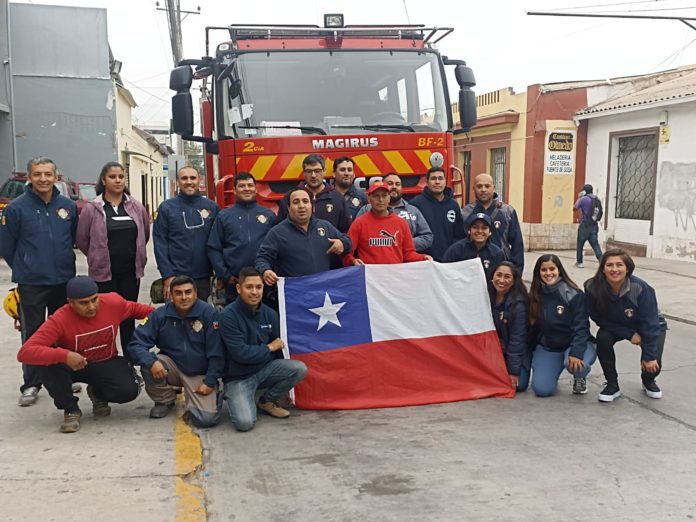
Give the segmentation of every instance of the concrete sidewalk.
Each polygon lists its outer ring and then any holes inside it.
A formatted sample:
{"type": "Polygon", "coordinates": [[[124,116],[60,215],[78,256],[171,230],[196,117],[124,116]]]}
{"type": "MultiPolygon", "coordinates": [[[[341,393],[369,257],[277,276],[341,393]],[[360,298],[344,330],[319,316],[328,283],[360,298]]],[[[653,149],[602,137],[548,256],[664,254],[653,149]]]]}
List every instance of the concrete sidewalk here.
{"type": "MultiPolygon", "coordinates": [[[[655,289],[660,309],[668,319],[676,320],[696,325],[696,307],[694,301],[696,294],[696,263],[660,259],[633,257],[636,267],[634,274],[647,282],[655,289]]],[[[531,281],[534,265],[539,256],[546,253],[556,254],[562,261],[564,267],[574,281],[580,286],[588,279],[594,276],[599,265],[594,256],[584,255],[584,268],[575,268],[575,250],[565,251],[534,251],[525,253],[525,263],[524,278],[527,282],[531,281]]]]}

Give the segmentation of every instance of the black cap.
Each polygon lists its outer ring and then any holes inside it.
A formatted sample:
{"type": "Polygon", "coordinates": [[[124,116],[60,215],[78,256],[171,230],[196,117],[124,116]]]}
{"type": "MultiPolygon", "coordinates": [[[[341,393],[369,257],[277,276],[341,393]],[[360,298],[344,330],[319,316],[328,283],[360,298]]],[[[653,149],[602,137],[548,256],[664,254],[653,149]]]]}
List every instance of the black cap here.
{"type": "Polygon", "coordinates": [[[66,288],[67,299],[82,299],[98,293],[98,287],[96,282],[91,278],[87,276],[77,276],[68,281],[66,288]]]}

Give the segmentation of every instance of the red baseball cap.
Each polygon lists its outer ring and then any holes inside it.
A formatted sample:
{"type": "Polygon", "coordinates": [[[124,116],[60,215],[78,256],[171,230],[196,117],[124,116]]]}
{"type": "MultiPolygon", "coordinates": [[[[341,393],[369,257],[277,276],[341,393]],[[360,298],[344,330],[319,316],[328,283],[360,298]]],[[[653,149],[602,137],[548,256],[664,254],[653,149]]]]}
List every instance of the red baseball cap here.
{"type": "Polygon", "coordinates": [[[367,189],[366,194],[369,195],[373,193],[377,190],[383,189],[384,190],[388,192],[389,192],[389,187],[386,183],[382,182],[375,182],[367,189]]]}

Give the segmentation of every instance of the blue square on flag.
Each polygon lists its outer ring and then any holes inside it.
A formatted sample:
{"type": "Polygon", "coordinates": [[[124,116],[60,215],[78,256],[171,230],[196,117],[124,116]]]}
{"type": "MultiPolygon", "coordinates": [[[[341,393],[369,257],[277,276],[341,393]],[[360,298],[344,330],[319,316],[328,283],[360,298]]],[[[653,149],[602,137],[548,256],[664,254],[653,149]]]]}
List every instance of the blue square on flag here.
{"type": "Polygon", "coordinates": [[[284,293],[286,325],[288,344],[291,353],[317,352],[372,342],[371,328],[366,294],[364,265],[334,270],[298,278],[287,278],[284,282],[284,293]]]}

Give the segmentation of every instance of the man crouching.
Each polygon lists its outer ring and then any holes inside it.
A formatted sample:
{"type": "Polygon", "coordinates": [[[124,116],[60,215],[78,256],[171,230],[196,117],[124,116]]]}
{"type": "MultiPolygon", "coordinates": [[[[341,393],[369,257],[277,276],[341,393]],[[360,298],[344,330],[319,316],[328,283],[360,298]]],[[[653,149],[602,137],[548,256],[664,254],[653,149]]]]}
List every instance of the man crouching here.
{"type": "Polygon", "coordinates": [[[175,276],[169,285],[171,302],[155,310],[145,322],[136,328],[132,339],[128,346],[128,351],[134,363],[141,366],[146,392],[155,403],[150,412],[150,418],[164,418],[174,406],[176,395],[175,386],[184,388],[186,408],[192,423],[197,427],[210,427],[219,423],[219,413],[218,380],[224,367],[224,354],[217,329],[216,312],[209,304],[197,298],[196,282],[188,276],[175,276]],[[159,354],[148,351],[155,346],[159,347],[159,354]]]}
{"type": "Polygon", "coordinates": [[[24,344],[16,356],[19,362],[40,366],[41,380],[58,409],[64,411],[64,419],[59,431],[70,434],[79,430],[82,412],[78,406],[78,398],[73,395],[72,384],[76,382],[88,383],[87,392],[93,402],[93,416],[108,416],[112,412],[108,403],[126,403],[135,399],[139,393],[140,387],[133,370],[124,357],[119,356],[115,343],[119,324],[126,319],[143,319],[154,309],[148,305],[127,301],[115,293],[99,294],[96,282],[87,276],[78,276],[68,281],[66,288],[68,303],[55,312],[24,344]]]}
{"type": "Polygon", "coordinates": [[[253,266],[240,269],[237,286],[238,297],[219,314],[220,332],[226,355],[226,366],[224,376],[224,393],[232,423],[238,431],[250,431],[257,419],[257,407],[274,418],[287,418],[291,413],[278,404],[292,388],[304,378],[307,372],[307,366],[301,361],[284,359],[282,354],[283,342],[280,338],[279,318],[276,312],[261,302],[264,286],[261,275],[253,266]],[[255,403],[256,389],[265,389],[264,395],[255,403]]]}

